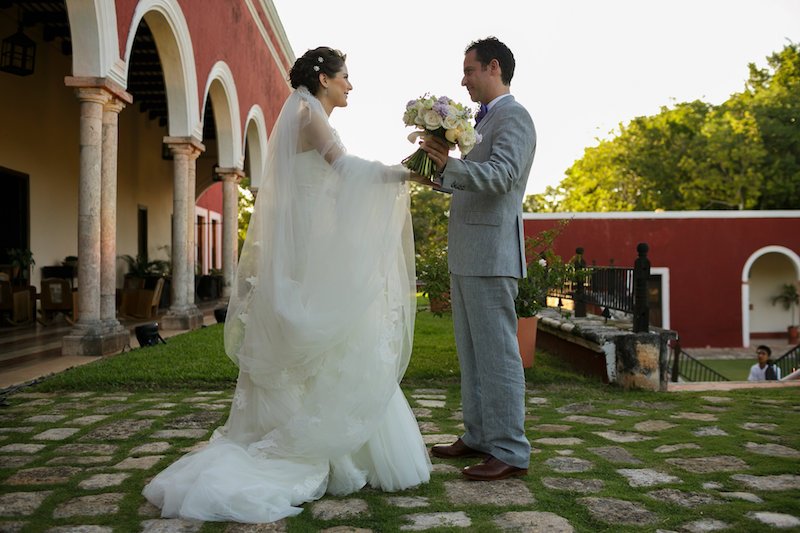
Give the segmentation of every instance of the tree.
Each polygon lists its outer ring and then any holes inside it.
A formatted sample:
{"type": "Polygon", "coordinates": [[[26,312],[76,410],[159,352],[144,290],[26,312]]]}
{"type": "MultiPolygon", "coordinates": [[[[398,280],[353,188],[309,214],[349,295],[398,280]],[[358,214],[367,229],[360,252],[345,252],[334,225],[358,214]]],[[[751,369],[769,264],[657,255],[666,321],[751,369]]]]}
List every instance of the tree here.
{"type": "Polygon", "coordinates": [[[684,210],[689,209],[777,209],[796,208],[800,203],[800,65],[800,45],[792,43],[768,58],[769,68],[760,69],[750,64],[750,77],[743,92],[734,94],[723,104],[715,106],[699,101],[675,104],[672,108],[664,107],[654,116],[636,117],[627,124],[621,124],[611,138],[599,140],[597,145],[586,149],[582,158],[574,162],[557,188],[531,200],[532,206],[572,211],[684,210]]]}
{"type": "Polygon", "coordinates": [[[240,254],[246,237],[250,219],[254,210],[255,197],[250,188],[250,180],[249,176],[244,176],[238,186],[238,253],[240,254]]]}
{"type": "Polygon", "coordinates": [[[800,205],[800,124],[800,44],[790,43],[779,52],[772,54],[768,59],[769,68],[759,69],[753,64],[749,65],[750,75],[745,92],[738,97],[746,101],[758,126],[765,150],[763,166],[764,179],[760,191],[758,209],[795,208],[800,205]]]}
{"type": "Polygon", "coordinates": [[[417,250],[432,246],[442,248],[446,247],[448,218],[450,205],[450,195],[438,192],[429,187],[411,184],[411,211],[415,245],[417,250]]]}

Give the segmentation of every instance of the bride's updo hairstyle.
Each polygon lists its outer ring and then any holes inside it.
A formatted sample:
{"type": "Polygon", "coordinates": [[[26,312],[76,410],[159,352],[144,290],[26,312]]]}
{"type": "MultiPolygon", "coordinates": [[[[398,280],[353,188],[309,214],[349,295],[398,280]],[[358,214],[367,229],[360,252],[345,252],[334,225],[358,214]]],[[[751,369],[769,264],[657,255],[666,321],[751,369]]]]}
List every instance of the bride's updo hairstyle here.
{"type": "Polygon", "coordinates": [[[346,59],[346,55],[339,51],[328,47],[319,47],[312,50],[308,50],[302,57],[298,58],[292,67],[289,74],[289,79],[292,87],[296,89],[300,86],[305,86],[311,94],[316,95],[320,88],[319,75],[323,73],[330,77],[334,77],[343,67],[346,59]]]}

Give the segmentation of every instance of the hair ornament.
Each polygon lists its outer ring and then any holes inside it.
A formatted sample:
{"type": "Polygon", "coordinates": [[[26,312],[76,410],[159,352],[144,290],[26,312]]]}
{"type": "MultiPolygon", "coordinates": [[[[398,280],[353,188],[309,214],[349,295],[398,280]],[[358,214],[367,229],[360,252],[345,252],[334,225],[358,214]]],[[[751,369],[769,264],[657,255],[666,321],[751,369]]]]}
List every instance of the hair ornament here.
{"type": "Polygon", "coordinates": [[[323,63],[324,62],[323,57],[319,56],[318,55],[317,60],[319,63],[323,63]]]}
{"type": "Polygon", "coordinates": [[[316,65],[313,66],[314,71],[318,72],[320,71],[320,67],[316,65]]]}

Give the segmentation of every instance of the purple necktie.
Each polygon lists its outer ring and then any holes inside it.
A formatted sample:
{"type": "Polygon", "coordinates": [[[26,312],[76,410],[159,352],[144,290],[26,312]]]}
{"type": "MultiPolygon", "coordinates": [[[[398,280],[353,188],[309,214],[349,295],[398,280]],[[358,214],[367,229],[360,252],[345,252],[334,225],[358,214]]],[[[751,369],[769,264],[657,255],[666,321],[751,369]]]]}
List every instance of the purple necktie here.
{"type": "Polygon", "coordinates": [[[478,113],[476,114],[475,121],[475,123],[476,127],[479,123],[485,116],[488,111],[488,109],[487,105],[483,104],[481,104],[478,113]]]}

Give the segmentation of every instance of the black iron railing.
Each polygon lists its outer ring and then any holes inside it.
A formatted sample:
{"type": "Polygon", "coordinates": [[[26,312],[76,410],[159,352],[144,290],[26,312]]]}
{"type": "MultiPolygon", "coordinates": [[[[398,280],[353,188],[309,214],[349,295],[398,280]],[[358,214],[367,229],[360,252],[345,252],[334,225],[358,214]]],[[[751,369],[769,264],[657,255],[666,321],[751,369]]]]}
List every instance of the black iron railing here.
{"type": "Polygon", "coordinates": [[[602,315],[609,318],[611,309],[633,314],[633,332],[649,332],[649,310],[647,302],[647,280],[650,274],[650,263],[647,257],[649,246],[645,243],[640,243],[637,247],[638,256],[633,268],[625,268],[609,266],[595,266],[587,267],[583,258],[583,248],[576,248],[576,257],[573,263],[573,275],[560,287],[554,287],[547,293],[554,298],[569,299],[575,301],[575,317],[586,317],[586,305],[593,305],[603,309],[602,315]]]}
{"type": "Polygon", "coordinates": [[[677,383],[679,380],[695,382],[709,382],[730,381],[729,379],[708,366],[681,349],[679,342],[675,341],[670,351],[670,355],[668,365],[670,369],[670,380],[677,383]]]}
{"type": "Polygon", "coordinates": [[[800,345],[798,345],[788,351],[783,355],[773,362],[781,371],[781,377],[784,377],[800,368],[800,345]]]}

